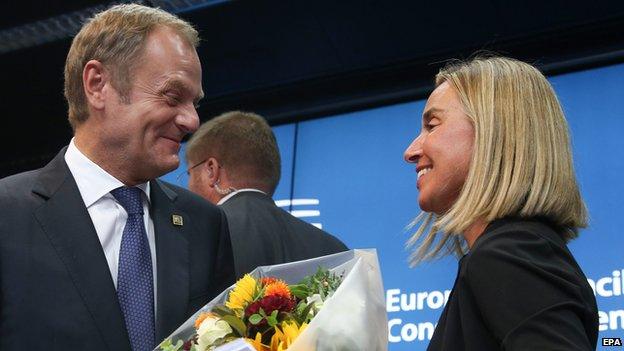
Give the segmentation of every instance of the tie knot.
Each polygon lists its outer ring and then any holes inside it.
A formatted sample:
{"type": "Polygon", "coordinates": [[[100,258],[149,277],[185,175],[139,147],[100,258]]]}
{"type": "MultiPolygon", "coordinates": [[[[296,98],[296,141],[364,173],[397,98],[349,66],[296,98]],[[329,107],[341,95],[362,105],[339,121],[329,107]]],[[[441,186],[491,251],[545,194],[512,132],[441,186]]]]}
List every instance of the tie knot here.
{"type": "Polygon", "coordinates": [[[122,206],[127,211],[128,215],[137,214],[143,215],[143,208],[141,196],[141,189],[134,187],[127,187],[123,186],[115,189],[110,192],[122,206]]]}

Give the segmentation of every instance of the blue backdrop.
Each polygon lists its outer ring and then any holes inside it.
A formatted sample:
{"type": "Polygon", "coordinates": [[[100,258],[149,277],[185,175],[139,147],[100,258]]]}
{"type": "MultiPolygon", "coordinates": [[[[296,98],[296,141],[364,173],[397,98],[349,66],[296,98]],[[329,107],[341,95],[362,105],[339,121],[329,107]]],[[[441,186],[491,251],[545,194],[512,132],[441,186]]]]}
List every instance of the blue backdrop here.
{"type": "MultiPolygon", "coordinates": [[[[385,284],[389,327],[390,350],[425,350],[456,274],[457,260],[451,257],[409,269],[408,264],[409,253],[403,245],[411,234],[405,228],[419,212],[414,167],[405,163],[402,158],[403,151],[419,132],[424,101],[412,102],[281,126],[274,128],[282,156],[282,179],[274,197],[280,206],[335,235],[352,248],[377,248],[385,284]]],[[[549,78],[561,101],[570,125],[576,169],[582,192],[590,213],[590,225],[570,247],[595,290],[599,307],[600,337],[624,337],[624,284],[622,278],[624,274],[624,239],[618,230],[624,210],[624,186],[621,175],[624,171],[624,140],[620,137],[624,130],[624,64],[557,76],[549,78]]],[[[186,186],[186,176],[177,177],[187,166],[183,163],[178,170],[167,175],[163,179],[186,186]]]]}

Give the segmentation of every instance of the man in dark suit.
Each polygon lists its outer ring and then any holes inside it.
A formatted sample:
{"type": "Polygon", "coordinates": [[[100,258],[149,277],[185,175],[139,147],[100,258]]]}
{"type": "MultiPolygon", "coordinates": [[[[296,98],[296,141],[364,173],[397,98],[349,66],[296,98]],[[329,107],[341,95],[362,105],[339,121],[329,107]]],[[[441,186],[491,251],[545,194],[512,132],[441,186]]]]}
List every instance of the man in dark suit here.
{"type": "Polygon", "coordinates": [[[97,15],[86,23],[74,39],[67,58],[65,72],[65,91],[74,138],[46,167],[0,180],[0,349],[148,351],[234,280],[231,248],[225,217],[219,209],[188,191],[159,181],[157,177],[176,168],[181,138],[198,128],[199,121],[194,105],[201,96],[201,67],[195,48],[198,42],[197,32],[189,24],[166,12],[138,5],[119,5],[97,15]]]}
{"type": "Polygon", "coordinates": [[[276,206],[271,197],[277,186],[280,176],[280,156],[274,134],[264,119],[258,115],[236,111],[224,114],[203,124],[187,144],[186,152],[189,168],[189,188],[213,203],[218,204],[226,212],[233,250],[236,274],[239,277],[259,266],[283,263],[316,257],[348,250],[342,242],[331,235],[295,217],[276,206]]]}

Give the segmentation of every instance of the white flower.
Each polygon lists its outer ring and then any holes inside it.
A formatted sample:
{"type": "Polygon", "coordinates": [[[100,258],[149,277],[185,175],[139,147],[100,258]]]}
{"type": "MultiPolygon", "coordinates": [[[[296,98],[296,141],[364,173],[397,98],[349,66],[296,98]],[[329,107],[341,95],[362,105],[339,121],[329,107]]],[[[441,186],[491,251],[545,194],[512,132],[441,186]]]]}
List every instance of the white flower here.
{"type": "Polygon", "coordinates": [[[215,346],[213,345],[218,339],[222,338],[228,334],[233,332],[229,324],[223,320],[213,317],[206,317],[197,330],[198,337],[197,344],[198,342],[197,349],[199,351],[203,351],[210,350],[215,346]]]}

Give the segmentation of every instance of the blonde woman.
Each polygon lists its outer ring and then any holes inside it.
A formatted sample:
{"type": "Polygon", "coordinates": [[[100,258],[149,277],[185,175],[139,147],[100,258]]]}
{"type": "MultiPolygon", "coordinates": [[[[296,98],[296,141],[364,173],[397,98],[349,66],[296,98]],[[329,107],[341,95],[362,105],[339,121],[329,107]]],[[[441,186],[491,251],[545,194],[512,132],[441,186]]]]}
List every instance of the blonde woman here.
{"type": "Polygon", "coordinates": [[[554,91],[543,75],[531,65],[508,58],[490,57],[449,65],[436,75],[436,88],[429,97],[422,118],[422,131],[405,152],[405,160],[416,165],[418,200],[423,213],[418,219],[419,228],[408,244],[419,245],[413,257],[413,264],[453,252],[463,255],[451,296],[439,321],[428,350],[592,350],[596,348],[598,322],[595,298],[581,269],[566,246],[566,242],[576,237],[579,229],[586,226],[587,216],[574,174],[567,125],[554,91]]]}

